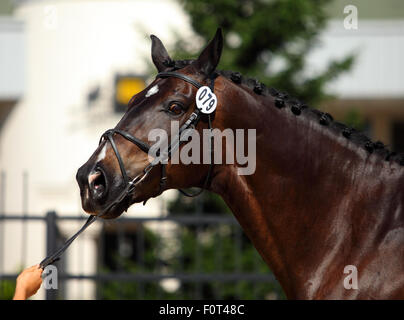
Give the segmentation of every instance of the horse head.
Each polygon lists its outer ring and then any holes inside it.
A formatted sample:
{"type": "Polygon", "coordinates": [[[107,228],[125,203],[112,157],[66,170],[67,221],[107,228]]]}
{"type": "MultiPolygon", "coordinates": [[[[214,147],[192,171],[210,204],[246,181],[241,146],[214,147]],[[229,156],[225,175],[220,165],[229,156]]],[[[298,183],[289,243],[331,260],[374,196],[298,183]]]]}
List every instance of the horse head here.
{"type": "MultiPolygon", "coordinates": [[[[197,59],[187,61],[180,70],[169,56],[162,42],[155,35],[151,36],[152,44],[151,55],[158,72],[156,79],[144,90],[132,97],[128,104],[128,109],[114,129],[107,130],[102,136],[98,147],[84,165],[79,168],[76,178],[79,185],[82,204],[83,209],[89,214],[102,216],[107,219],[117,217],[132,204],[145,201],[160,194],[166,189],[201,186],[209,172],[209,166],[201,166],[167,163],[167,166],[161,161],[154,161],[159,155],[154,153],[152,157],[150,152],[153,148],[149,139],[149,134],[153,129],[164,130],[168,133],[168,138],[171,139],[171,125],[174,121],[178,122],[181,131],[181,127],[188,128],[198,126],[200,130],[208,124],[200,120],[201,116],[196,106],[195,98],[198,87],[212,84],[212,77],[219,62],[224,39],[219,28],[215,36],[202,52],[197,59]]],[[[172,150],[168,150],[167,161],[172,150]]]]}

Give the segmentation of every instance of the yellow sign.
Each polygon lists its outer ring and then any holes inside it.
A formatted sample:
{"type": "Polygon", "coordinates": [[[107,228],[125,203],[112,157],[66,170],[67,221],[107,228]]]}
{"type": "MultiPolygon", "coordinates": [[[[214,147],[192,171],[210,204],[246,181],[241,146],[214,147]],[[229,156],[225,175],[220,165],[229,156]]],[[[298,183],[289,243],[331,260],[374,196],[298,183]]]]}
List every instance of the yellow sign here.
{"type": "Polygon", "coordinates": [[[119,104],[126,105],[133,96],[134,95],[143,90],[146,86],[145,82],[142,78],[132,77],[121,77],[117,79],[116,86],[116,100],[119,104]]]}

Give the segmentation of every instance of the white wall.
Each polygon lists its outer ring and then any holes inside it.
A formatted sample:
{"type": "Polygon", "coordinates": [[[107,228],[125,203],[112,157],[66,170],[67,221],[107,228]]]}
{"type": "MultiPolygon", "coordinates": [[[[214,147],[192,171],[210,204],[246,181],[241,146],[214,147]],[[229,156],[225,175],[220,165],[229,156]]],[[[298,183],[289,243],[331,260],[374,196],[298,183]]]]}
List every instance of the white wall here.
{"type": "Polygon", "coordinates": [[[0,100],[14,100],[22,96],[24,89],[24,71],[25,67],[24,62],[24,30],[22,21],[9,17],[0,16],[0,94],[0,100]]]}
{"type": "Polygon", "coordinates": [[[351,53],[356,54],[356,59],[352,69],[339,77],[328,85],[328,91],[336,94],[340,98],[404,98],[404,20],[398,20],[381,21],[375,20],[363,20],[359,18],[357,30],[353,29],[349,30],[344,29],[343,20],[331,21],[319,40],[317,48],[310,54],[308,60],[310,70],[306,70],[310,74],[318,72],[328,66],[327,61],[331,58],[341,58],[351,53]]]}

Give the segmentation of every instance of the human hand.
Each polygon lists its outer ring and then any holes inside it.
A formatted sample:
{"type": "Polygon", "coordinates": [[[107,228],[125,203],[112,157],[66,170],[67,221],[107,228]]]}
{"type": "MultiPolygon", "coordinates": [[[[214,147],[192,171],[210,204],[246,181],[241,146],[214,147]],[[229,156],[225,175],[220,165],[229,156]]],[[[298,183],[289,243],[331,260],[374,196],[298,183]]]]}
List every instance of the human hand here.
{"type": "Polygon", "coordinates": [[[42,281],[41,274],[42,276],[43,269],[40,268],[39,265],[35,265],[22,271],[17,278],[15,294],[13,300],[26,300],[37,292],[41,285],[42,281]]]}

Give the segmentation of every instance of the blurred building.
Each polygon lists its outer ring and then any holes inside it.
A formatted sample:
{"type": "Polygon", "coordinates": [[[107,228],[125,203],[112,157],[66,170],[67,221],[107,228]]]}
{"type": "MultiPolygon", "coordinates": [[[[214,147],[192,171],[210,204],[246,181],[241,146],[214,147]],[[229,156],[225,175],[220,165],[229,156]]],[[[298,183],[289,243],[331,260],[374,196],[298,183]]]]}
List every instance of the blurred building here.
{"type": "Polygon", "coordinates": [[[381,141],[388,145],[390,149],[404,152],[404,62],[402,58],[404,54],[404,2],[397,0],[382,1],[372,0],[337,0],[330,6],[329,11],[333,18],[330,22],[328,28],[321,36],[318,49],[310,56],[310,64],[313,73],[318,68],[323,68],[330,57],[342,57],[350,53],[354,53],[356,57],[353,69],[329,84],[329,91],[339,98],[326,104],[321,108],[340,120],[345,121],[353,110],[366,122],[368,132],[373,139],[381,141]],[[344,29],[344,19],[349,15],[343,11],[347,5],[355,5],[358,12],[358,20],[357,29],[344,29]]]}
{"type": "MultiPolygon", "coordinates": [[[[116,124],[122,115],[122,105],[127,96],[125,90],[118,95],[120,79],[128,80],[125,86],[142,86],[142,81],[148,82],[152,71],[149,34],[156,34],[170,47],[177,34],[190,39],[192,34],[188,18],[174,0],[160,0],[156,1],[136,0],[105,1],[101,0],[2,0],[0,4],[0,108],[0,168],[2,172],[0,196],[0,210],[2,214],[43,215],[50,210],[55,210],[61,215],[82,215],[79,192],[75,179],[76,171],[88,158],[96,148],[101,134],[116,124]]],[[[357,110],[366,119],[373,137],[404,151],[404,17],[403,2],[394,0],[386,1],[369,0],[353,1],[337,0],[329,8],[332,19],[320,38],[318,46],[309,57],[311,73],[325,68],[329,59],[355,52],[357,57],[353,70],[330,84],[329,91],[337,95],[338,99],[322,107],[341,120],[352,110],[357,110]],[[357,29],[344,29],[344,7],[350,4],[356,5],[359,17],[357,29]]],[[[38,263],[45,255],[45,230],[43,225],[30,225],[24,228],[18,221],[0,225],[0,273],[14,273],[20,266],[38,263]]],[[[67,253],[68,271],[80,273],[93,273],[96,269],[96,226],[92,226],[83,239],[87,254],[81,256],[74,244],[67,253]]],[[[135,205],[130,208],[128,215],[155,215],[164,213],[164,201],[160,198],[149,201],[146,207],[135,205]]],[[[91,284],[78,288],[72,283],[68,297],[92,298],[94,289],[91,284]]],[[[68,236],[75,232],[80,225],[72,223],[64,227],[63,232],[68,236]]],[[[172,193],[168,192],[163,195],[168,198],[172,193]]]]}

